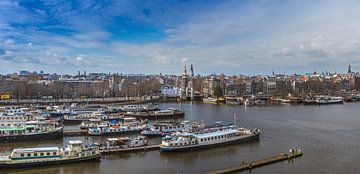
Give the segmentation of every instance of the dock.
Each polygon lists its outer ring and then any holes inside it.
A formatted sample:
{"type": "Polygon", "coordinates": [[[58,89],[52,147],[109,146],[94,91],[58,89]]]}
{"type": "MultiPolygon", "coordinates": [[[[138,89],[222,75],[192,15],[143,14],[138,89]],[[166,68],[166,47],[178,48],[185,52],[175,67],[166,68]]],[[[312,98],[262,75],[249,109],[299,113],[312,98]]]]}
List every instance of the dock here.
{"type": "Polygon", "coordinates": [[[272,164],[278,162],[292,159],[298,157],[302,156],[302,153],[300,149],[290,149],[289,153],[282,153],[278,155],[270,157],[263,159],[250,162],[247,163],[243,162],[240,164],[236,166],[226,168],[218,170],[208,172],[205,174],[226,174],[244,171],[247,170],[251,170],[251,169],[263,166],[272,164]]]}
{"type": "Polygon", "coordinates": [[[101,153],[103,155],[107,155],[115,153],[126,152],[131,152],[148,151],[158,150],[160,149],[160,145],[147,145],[149,146],[137,147],[132,148],[118,149],[114,149],[102,150],[101,153]]]}
{"type": "Polygon", "coordinates": [[[63,130],[63,135],[66,136],[73,136],[84,135],[88,135],[88,132],[85,128],[84,130],[80,129],[78,130],[63,130]]]}

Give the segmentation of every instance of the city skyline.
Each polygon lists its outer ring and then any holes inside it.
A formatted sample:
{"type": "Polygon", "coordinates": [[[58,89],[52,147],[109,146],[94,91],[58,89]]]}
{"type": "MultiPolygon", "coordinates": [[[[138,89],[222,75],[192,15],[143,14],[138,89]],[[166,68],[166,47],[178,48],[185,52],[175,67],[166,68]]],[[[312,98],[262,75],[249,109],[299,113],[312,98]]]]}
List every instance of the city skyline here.
{"type": "Polygon", "coordinates": [[[360,47],[359,39],[360,35],[358,19],[360,3],[356,1],[303,1],[299,2],[291,1],[121,1],[96,2],[92,1],[9,1],[5,0],[0,2],[0,73],[5,74],[24,70],[49,72],[63,74],[76,74],[78,70],[90,72],[105,72],[131,74],[172,74],[181,75],[182,61],[195,64],[195,74],[242,74],[247,75],[270,74],[274,68],[277,73],[292,74],[326,70],[333,72],[346,72],[348,64],[351,64],[353,71],[357,72],[360,68],[360,62],[358,58],[360,47]]]}

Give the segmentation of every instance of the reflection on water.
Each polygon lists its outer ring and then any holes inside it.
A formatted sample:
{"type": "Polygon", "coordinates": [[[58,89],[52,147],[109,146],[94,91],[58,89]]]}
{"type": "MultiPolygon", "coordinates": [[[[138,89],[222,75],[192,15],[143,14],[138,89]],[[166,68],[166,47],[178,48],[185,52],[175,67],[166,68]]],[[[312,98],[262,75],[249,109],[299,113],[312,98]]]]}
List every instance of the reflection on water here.
{"type": "MultiPolygon", "coordinates": [[[[28,174],[37,173],[61,174],[66,173],[72,174],[87,173],[145,173],[149,174],[176,173],[201,173],[238,164],[242,161],[255,160],[275,155],[294,147],[300,148],[304,153],[304,157],[278,163],[253,170],[252,173],[353,173],[360,170],[358,163],[360,156],[359,148],[360,138],[360,128],[359,103],[352,103],[341,105],[313,106],[295,105],[285,105],[261,107],[250,107],[206,104],[198,103],[162,103],[160,108],[183,108],[186,112],[186,119],[192,121],[203,121],[207,124],[211,124],[220,119],[226,123],[232,123],[234,114],[239,115],[238,125],[244,127],[257,128],[261,130],[260,140],[242,144],[225,146],[217,148],[186,152],[161,154],[157,151],[115,154],[102,157],[101,162],[88,162],[82,163],[22,170],[1,170],[0,173],[24,173],[28,174]]],[[[13,147],[58,146],[63,146],[63,142],[73,139],[80,139],[87,143],[104,141],[106,137],[67,137],[62,140],[54,140],[50,141],[4,144],[0,145],[3,151],[11,151],[13,147]]],[[[150,144],[160,144],[160,138],[150,138],[150,144]]],[[[77,127],[77,125],[72,125],[71,128],[77,127]]]]}

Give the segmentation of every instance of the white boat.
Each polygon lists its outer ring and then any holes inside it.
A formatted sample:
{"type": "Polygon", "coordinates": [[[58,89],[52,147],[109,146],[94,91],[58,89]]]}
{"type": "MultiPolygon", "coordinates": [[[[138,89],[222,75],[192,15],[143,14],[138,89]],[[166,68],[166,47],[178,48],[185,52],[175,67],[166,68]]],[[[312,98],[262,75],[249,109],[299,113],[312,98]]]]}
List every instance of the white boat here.
{"type": "Polygon", "coordinates": [[[138,133],[142,131],[146,126],[146,125],[141,122],[137,122],[135,123],[131,123],[115,125],[111,126],[111,125],[104,127],[89,128],[88,130],[88,134],[91,135],[108,135],[112,134],[131,133],[138,133]]]}
{"type": "Polygon", "coordinates": [[[25,167],[46,166],[52,164],[56,164],[71,163],[92,160],[96,160],[100,159],[100,152],[98,146],[84,146],[80,140],[68,141],[68,145],[64,148],[54,147],[48,147],[26,148],[20,148],[14,149],[10,155],[0,157],[0,168],[14,168],[25,167]]]}
{"type": "Polygon", "coordinates": [[[144,136],[137,136],[139,137],[131,138],[127,137],[111,138],[107,138],[106,142],[105,143],[100,145],[100,150],[103,151],[114,151],[120,149],[125,149],[129,148],[142,147],[147,145],[148,143],[148,141],[146,137],[144,136]]]}
{"type": "Polygon", "coordinates": [[[342,97],[325,96],[316,96],[315,102],[318,104],[322,105],[327,104],[343,104],[344,102],[344,98],[342,97]]]}
{"type": "Polygon", "coordinates": [[[183,121],[180,123],[155,123],[147,126],[141,133],[142,135],[151,136],[156,136],[173,132],[182,131],[190,131],[191,127],[192,127],[189,121],[183,121]]]}
{"type": "Polygon", "coordinates": [[[196,149],[206,148],[228,144],[237,143],[247,141],[256,140],[259,138],[260,132],[257,128],[252,130],[244,128],[237,128],[228,126],[223,129],[218,128],[212,131],[205,131],[192,133],[190,132],[175,133],[170,136],[164,137],[160,146],[160,152],[186,151],[196,149]]]}

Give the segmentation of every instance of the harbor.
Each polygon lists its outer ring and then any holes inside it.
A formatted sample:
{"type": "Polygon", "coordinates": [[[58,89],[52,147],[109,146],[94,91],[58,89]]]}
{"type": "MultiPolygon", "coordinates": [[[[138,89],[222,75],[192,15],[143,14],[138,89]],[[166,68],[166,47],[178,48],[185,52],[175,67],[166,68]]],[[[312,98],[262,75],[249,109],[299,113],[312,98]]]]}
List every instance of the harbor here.
{"type": "MultiPolygon", "coordinates": [[[[85,162],[60,166],[55,165],[48,169],[43,167],[40,169],[45,172],[52,170],[69,170],[69,172],[83,172],[87,168],[93,168],[94,173],[110,172],[114,170],[122,170],[126,172],[145,172],[150,170],[157,173],[204,173],[221,169],[231,166],[239,166],[242,161],[251,162],[268,157],[274,156],[274,152],[280,152],[295,146],[301,149],[306,154],[293,163],[275,163],[254,169],[258,173],[278,172],[295,173],[302,171],[317,171],[318,166],[325,166],[321,159],[326,159],[326,165],[330,164],[337,167],[328,170],[343,171],[357,170],[353,167],[336,169],[341,165],[348,165],[339,161],[335,161],[329,157],[323,155],[320,159],[317,154],[326,153],[331,150],[337,156],[344,158],[351,158],[350,154],[343,151],[344,140],[353,147],[357,147],[357,139],[352,137],[357,133],[354,129],[360,121],[355,114],[358,110],[357,103],[347,103],[340,105],[328,105],[320,107],[316,105],[295,105],[261,106],[248,107],[229,105],[220,105],[216,107],[211,104],[204,104],[200,102],[188,102],[186,103],[165,103],[159,104],[159,108],[182,108],[185,112],[184,120],[191,120],[196,121],[203,120],[205,124],[211,124],[216,120],[222,120],[227,123],[233,122],[235,112],[239,117],[237,125],[261,129],[261,135],[258,141],[254,141],[191,151],[192,152],[166,153],[159,153],[161,138],[157,136],[149,137],[149,146],[143,147],[111,150],[102,152],[101,162],[85,162]],[[189,161],[206,167],[197,168],[190,165],[189,161]],[[338,112],[343,106],[351,110],[348,112],[338,112]],[[144,164],[135,168],[128,168],[138,163],[144,164]],[[313,163],[306,162],[311,159],[320,161],[313,163]],[[315,121],[320,119],[325,125],[315,121]],[[323,136],[328,140],[324,143],[323,136]],[[348,125],[345,129],[341,125],[348,125]],[[83,169],[77,168],[81,165],[83,169]]],[[[58,139],[27,142],[19,142],[7,143],[1,146],[2,153],[10,153],[15,147],[41,147],[56,146],[60,147],[70,140],[78,139],[87,144],[98,142],[104,142],[109,138],[127,136],[134,139],[140,134],[130,134],[107,136],[90,136],[78,134],[86,131],[79,129],[80,123],[65,125],[64,130],[75,134],[58,139]]],[[[20,171],[15,169],[5,169],[6,173],[10,173],[20,171]]],[[[29,168],[28,173],[36,172],[37,169],[29,168]]]]}

